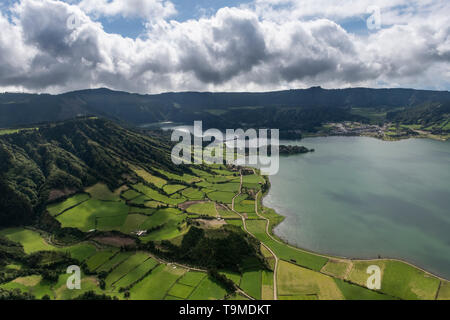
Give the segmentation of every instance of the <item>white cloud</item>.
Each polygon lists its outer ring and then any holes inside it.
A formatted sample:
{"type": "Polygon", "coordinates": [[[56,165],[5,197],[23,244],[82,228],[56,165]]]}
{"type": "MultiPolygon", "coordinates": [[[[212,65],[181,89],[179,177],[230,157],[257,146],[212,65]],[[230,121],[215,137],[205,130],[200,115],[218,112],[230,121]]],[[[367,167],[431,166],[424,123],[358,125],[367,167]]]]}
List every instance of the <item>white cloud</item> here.
{"type": "Polygon", "coordinates": [[[13,8],[12,22],[0,15],[0,64],[0,88],[22,88],[29,91],[43,91],[58,92],[84,88],[105,86],[116,89],[143,93],[186,90],[217,91],[268,90],[319,85],[326,87],[371,86],[382,85],[448,89],[450,69],[450,27],[445,17],[449,7],[440,7],[439,11],[428,10],[420,15],[427,15],[429,19],[412,18],[399,25],[389,26],[365,36],[351,34],[330,18],[314,19],[293,18],[288,14],[282,20],[283,8],[264,16],[256,8],[223,8],[211,17],[183,22],[160,20],[148,21],[146,39],[132,39],[105,32],[100,23],[92,21],[79,6],[51,0],[23,0],[13,8]],[[80,25],[75,29],[67,27],[67,18],[75,16],[80,25]]]}
{"type": "Polygon", "coordinates": [[[119,15],[125,18],[162,19],[174,15],[176,12],[175,6],[172,2],[164,0],[81,0],[78,6],[87,13],[102,16],[117,16],[119,15]]]}

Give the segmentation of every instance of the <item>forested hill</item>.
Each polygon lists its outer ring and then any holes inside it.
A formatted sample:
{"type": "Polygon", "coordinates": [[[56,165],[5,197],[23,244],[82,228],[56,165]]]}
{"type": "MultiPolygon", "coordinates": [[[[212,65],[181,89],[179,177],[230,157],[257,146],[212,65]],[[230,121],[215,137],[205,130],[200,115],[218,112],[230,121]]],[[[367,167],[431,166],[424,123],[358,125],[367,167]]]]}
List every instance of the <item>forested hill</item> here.
{"type": "Polygon", "coordinates": [[[107,89],[84,90],[57,95],[16,94],[12,93],[0,94],[0,128],[26,125],[37,122],[58,121],[81,115],[96,115],[137,125],[162,121],[189,122],[202,119],[207,127],[234,128],[240,126],[249,126],[260,127],[269,126],[284,129],[300,129],[309,130],[326,121],[365,120],[364,109],[374,109],[386,112],[412,108],[423,105],[432,105],[450,101],[450,93],[446,91],[430,91],[406,89],[376,89],[360,88],[329,90],[315,87],[309,89],[259,93],[198,93],[194,92],[176,93],[167,93],[155,95],[143,95],[112,91],[107,89]],[[355,107],[364,111],[354,112],[355,107]]]}
{"type": "Polygon", "coordinates": [[[170,146],[167,141],[156,136],[146,136],[123,128],[109,121],[99,119],[85,118],[45,125],[16,133],[0,136],[0,216],[0,226],[20,224],[31,220],[35,214],[41,211],[47,200],[78,191],[98,181],[106,182],[111,189],[121,186],[125,180],[136,178],[133,168],[143,168],[151,172],[158,168],[173,172],[181,172],[184,168],[173,165],[170,158],[170,146]]]}

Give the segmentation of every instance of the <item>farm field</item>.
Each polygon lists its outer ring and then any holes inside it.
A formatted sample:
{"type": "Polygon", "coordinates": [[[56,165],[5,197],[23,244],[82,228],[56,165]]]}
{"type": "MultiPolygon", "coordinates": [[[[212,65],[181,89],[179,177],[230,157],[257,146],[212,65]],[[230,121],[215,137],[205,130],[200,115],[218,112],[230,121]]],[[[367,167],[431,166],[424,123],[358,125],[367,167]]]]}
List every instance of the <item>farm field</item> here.
{"type": "Polygon", "coordinates": [[[51,215],[55,216],[66,210],[79,204],[89,199],[89,195],[87,194],[79,194],[74,196],[73,196],[62,202],[54,204],[47,206],[47,209],[51,215]]]}
{"type": "Polygon", "coordinates": [[[95,184],[95,185],[85,189],[86,192],[91,195],[92,198],[105,201],[118,201],[120,200],[118,196],[112,192],[111,192],[106,184],[100,183],[95,184]]]}
{"type": "Polygon", "coordinates": [[[248,230],[257,237],[261,241],[274,251],[278,257],[284,260],[293,262],[297,264],[311,269],[319,272],[326,263],[329,259],[319,256],[297,249],[292,248],[282,243],[276,241],[270,238],[265,232],[266,224],[266,220],[249,220],[246,222],[248,230]]]}
{"type": "Polygon", "coordinates": [[[260,270],[256,271],[252,271],[244,272],[244,273],[241,280],[240,287],[247,293],[254,298],[259,300],[261,299],[262,281],[262,272],[263,271],[260,270]]]}
{"type": "Polygon", "coordinates": [[[206,215],[214,217],[218,215],[217,214],[215,207],[215,203],[213,202],[200,202],[202,203],[197,203],[192,205],[187,208],[187,212],[190,213],[202,215],[206,215]]]}
{"type": "Polygon", "coordinates": [[[381,292],[389,295],[403,299],[434,299],[436,296],[440,281],[436,278],[432,277],[417,269],[402,262],[389,260],[381,260],[376,262],[370,261],[360,261],[354,262],[354,266],[349,276],[349,280],[353,282],[364,286],[367,279],[366,270],[369,265],[377,265],[380,267],[382,274],[381,292]]]}
{"type": "MultiPolygon", "coordinates": [[[[119,248],[120,244],[115,247],[97,240],[97,234],[84,241],[68,246],[55,245],[51,235],[34,229],[16,228],[0,230],[0,236],[22,244],[26,254],[48,251],[67,253],[83,265],[87,274],[82,277],[83,292],[91,290],[98,294],[104,294],[121,299],[142,300],[152,299],[185,300],[224,299],[237,300],[249,298],[237,292],[228,295],[223,285],[210,278],[206,272],[190,271],[188,267],[172,263],[147,248],[182,245],[186,234],[194,227],[217,231],[226,224],[237,226],[245,231],[241,217],[231,209],[232,200],[240,191],[240,179],[234,172],[213,166],[209,173],[203,169],[193,169],[195,176],[187,174],[179,175],[161,171],[164,179],[138,168],[140,180],[124,185],[113,192],[102,182],[85,189],[86,193],[77,194],[62,201],[47,206],[48,212],[64,227],[76,228],[88,235],[94,231],[113,237],[120,235],[138,244],[136,248],[119,248]],[[142,235],[136,236],[136,231],[147,231],[142,235]]],[[[268,269],[262,270],[257,258],[244,259],[239,267],[242,274],[220,269],[220,274],[224,275],[248,295],[256,299],[274,300],[274,271],[277,281],[277,299],[282,300],[329,300],[450,299],[450,285],[414,267],[398,261],[388,260],[358,261],[322,256],[289,246],[266,233],[266,221],[255,213],[255,197],[265,179],[257,174],[243,176],[242,194],[235,198],[234,209],[242,214],[248,231],[273,251],[278,258],[278,267],[275,271],[275,259],[270,251],[257,242],[260,257],[264,260],[268,269]],[[380,292],[366,289],[367,267],[373,264],[379,265],[382,271],[382,288],[380,292]]],[[[37,275],[21,276],[0,284],[0,288],[19,289],[41,298],[46,295],[53,299],[72,299],[81,294],[72,292],[65,287],[66,274],[60,274],[56,282],[50,282],[37,275]]],[[[261,191],[257,196],[258,212],[270,220],[270,229],[284,219],[272,210],[261,205],[261,191]]],[[[11,271],[25,268],[20,262],[11,262],[5,267],[11,271]]],[[[52,262],[52,255],[44,254],[46,265],[52,262]]]]}

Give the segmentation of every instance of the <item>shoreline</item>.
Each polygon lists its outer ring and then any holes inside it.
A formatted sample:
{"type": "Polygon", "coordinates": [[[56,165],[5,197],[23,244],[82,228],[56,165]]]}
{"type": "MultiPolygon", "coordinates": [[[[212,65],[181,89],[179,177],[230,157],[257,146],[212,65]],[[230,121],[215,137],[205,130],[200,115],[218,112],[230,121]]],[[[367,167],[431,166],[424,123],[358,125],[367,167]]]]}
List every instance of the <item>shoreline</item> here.
{"type": "Polygon", "coordinates": [[[282,220],[278,222],[273,222],[269,217],[270,225],[269,229],[270,235],[280,242],[287,246],[297,250],[312,254],[318,256],[330,259],[341,260],[346,260],[354,262],[387,261],[395,261],[403,263],[423,272],[428,275],[436,278],[442,281],[450,282],[450,279],[448,279],[443,276],[434,273],[414,264],[414,263],[404,260],[400,258],[367,258],[349,257],[341,256],[337,255],[325,254],[301,247],[297,245],[293,245],[289,243],[284,239],[275,234],[274,229],[279,225],[285,221],[286,216],[282,215],[274,208],[268,207],[264,205],[263,201],[270,191],[272,187],[269,176],[263,176],[267,181],[269,186],[265,192],[261,196],[259,202],[262,208],[266,208],[273,211],[276,215],[282,218],[282,220]]]}

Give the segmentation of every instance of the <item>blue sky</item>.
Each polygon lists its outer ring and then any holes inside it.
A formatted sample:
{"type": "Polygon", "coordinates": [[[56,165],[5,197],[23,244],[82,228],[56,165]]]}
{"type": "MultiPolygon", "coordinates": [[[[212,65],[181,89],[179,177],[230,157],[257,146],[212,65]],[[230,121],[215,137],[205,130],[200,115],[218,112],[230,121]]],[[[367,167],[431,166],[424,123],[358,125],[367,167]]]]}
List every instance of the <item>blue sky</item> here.
{"type": "MultiPolygon", "coordinates": [[[[169,18],[182,22],[191,19],[197,19],[203,16],[210,16],[216,13],[221,8],[228,6],[228,7],[239,6],[240,4],[251,3],[251,1],[233,0],[176,0],[172,0],[178,13],[169,18]]],[[[110,33],[117,33],[127,37],[136,38],[145,30],[144,26],[145,20],[140,18],[126,19],[117,15],[117,17],[107,18],[100,18],[99,20],[102,24],[105,30],[110,33]]]]}

